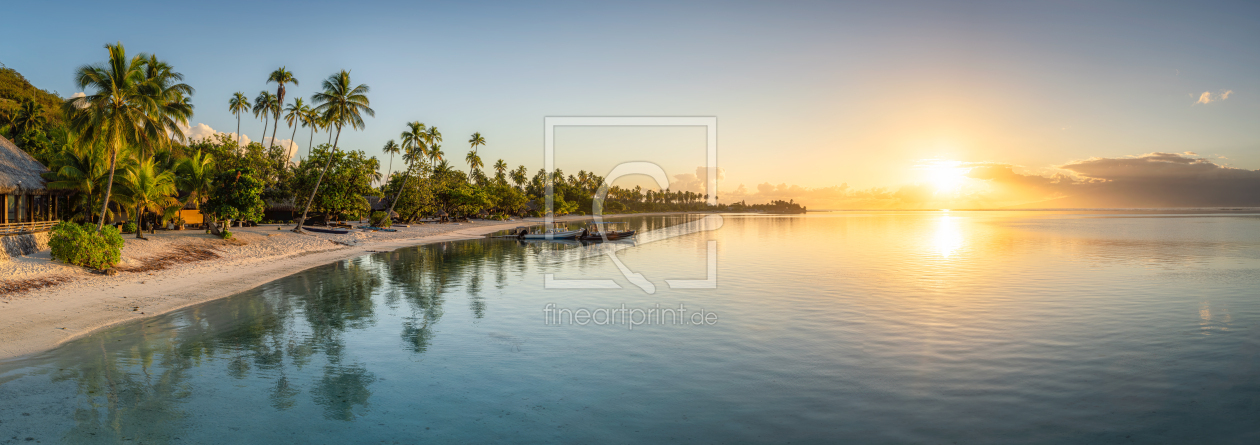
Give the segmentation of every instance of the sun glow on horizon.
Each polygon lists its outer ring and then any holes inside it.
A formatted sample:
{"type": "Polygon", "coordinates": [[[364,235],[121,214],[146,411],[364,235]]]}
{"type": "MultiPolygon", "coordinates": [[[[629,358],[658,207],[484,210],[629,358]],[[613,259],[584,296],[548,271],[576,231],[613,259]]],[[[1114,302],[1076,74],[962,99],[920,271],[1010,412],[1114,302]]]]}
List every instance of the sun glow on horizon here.
{"type": "Polygon", "coordinates": [[[966,175],[971,169],[968,167],[962,167],[963,162],[959,161],[937,159],[930,159],[921,164],[915,166],[915,169],[920,170],[924,173],[926,181],[932,184],[935,188],[937,193],[950,193],[958,191],[962,186],[967,178],[966,175]]]}

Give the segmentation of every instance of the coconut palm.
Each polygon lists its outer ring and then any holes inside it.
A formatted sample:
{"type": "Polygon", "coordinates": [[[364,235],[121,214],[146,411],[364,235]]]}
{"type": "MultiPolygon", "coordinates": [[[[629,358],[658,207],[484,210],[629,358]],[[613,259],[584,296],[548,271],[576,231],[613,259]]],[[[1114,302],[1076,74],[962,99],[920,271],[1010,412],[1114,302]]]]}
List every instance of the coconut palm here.
{"type": "Polygon", "coordinates": [[[55,155],[50,163],[51,171],[44,175],[49,189],[72,191],[73,195],[83,200],[84,221],[90,222],[92,218],[92,207],[102,190],[106,185],[106,179],[109,173],[108,168],[110,156],[105,144],[93,143],[68,144],[66,149],[55,155]]]}
{"type": "Polygon", "coordinates": [[[253,114],[257,117],[261,114],[265,122],[263,136],[265,138],[269,120],[276,106],[276,97],[266,90],[260,92],[259,96],[255,98],[255,103],[253,109],[253,114]]]}
{"type": "Polygon", "coordinates": [[[401,152],[401,146],[394,141],[396,140],[390,139],[382,148],[382,152],[390,155],[390,159],[389,166],[385,175],[385,177],[389,177],[392,172],[392,160],[395,155],[401,152]]]}
{"type": "Polygon", "coordinates": [[[319,119],[317,114],[308,105],[301,114],[302,125],[310,128],[310,136],[308,140],[308,158],[310,155],[313,147],[313,137],[314,133],[319,126],[319,119]]]}
{"type": "MultiPolygon", "coordinates": [[[[486,145],[486,140],[479,132],[475,132],[470,138],[469,142],[471,147],[474,154],[477,153],[478,147],[486,145]]],[[[480,156],[476,157],[479,165],[480,163],[480,156]]]]}
{"type": "Polygon", "coordinates": [[[13,130],[13,136],[18,137],[32,129],[43,127],[47,122],[45,115],[45,106],[28,98],[27,98],[22,100],[17,111],[13,115],[10,120],[13,130]]]}
{"type": "Polygon", "coordinates": [[[337,134],[327,161],[314,187],[302,214],[294,231],[299,233],[322,180],[329,168],[336,152],[341,130],[345,126],[349,126],[353,129],[360,129],[366,127],[361,115],[365,113],[374,117],[374,110],[370,108],[370,102],[366,95],[370,89],[367,85],[363,84],[352,86],[349,71],[343,70],[330,76],[322,83],[324,91],[314,94],[311,101],[319,105],[314,109],[323,115],[327,121],[336,127],[337,134]]]}
{"type": "Polygon", "coordinates": [[[495,177],[498,182],[502,184],[506,184],[506,175],[505,173],[508,167],[503,158],[496,161],[493,167],[496,171],[496,175],[495,177]]]}
{"type": "Polygon", "coordinates": [[[169,148],[172,140],[185,141],[186,138],[182,128],[186,128],[193,113],[193,106],[188,99],[196,92],[192,87],[182,82],[184,77],[181,73],[175,72],[172,66],[150,54],[145,64],[146,88],[155,99],[156,105],[149,109],[150,118],[145,126],[143,134],[146,142],[143,146],[146,155],[152,155],[158,148],[169,148]]]}
{"type": "Polygon", "coordinates": [[[290,140],[290,145],[286,150],[284,160],[286,162],[290,159],[292,155],[290,151],[295,144],[296,131],[299,123],[301,123],[304,113],[310,108],[304,104],[302,98],[298,97],[285,109],[288,113],[285,117],[287,125],[291,126],[293,129],[290,140]]]}
{"type": "MultiPolygon", "coordinates": [[[[288,71],[282,66],[270,74],[267,81],[269,83],[274,82],[278,84],[276,96],[277,98],[276,105],[282,105],[284,101],[286,91],[285,86],[286,83],[291,83],[296,86],[299,84],[298,80],[294,77],[292,73],[288,71]]],[[[278,122],[280,112],[282,111],[278,106],[274,111],[278,122]]],[[[271,144],[269,146],[274,145],[275,139],[276,129],[273,129],[271,144]]],[[[278,130],[278,123],[276,127],[278,130]]]]}
{"type": "Polygon", "coordinates": [[[407,163],[406,173],[398,193],[397,193],[392,201],[387,215],[392,217],[394,208],[406,186],[407,180],[409,179],[411,170],[418,161],[428,154],[429,151],[426,142],[429,136],[426,130],[426,125],[418,121],[414,121],[407,124],[407,131],[402,132],[400,136],[402,141],[401,148],[405,150],[404,159],[407,163]]]}
{"type": "Polygon", "coordinates": [[[144,240],[140,227],[142,214],[147,210],[168,208],[179,204],[178,200],[173,196],[178,194],[175,183],[175,174],[170,171],[160,171],[153,159],[147,159],[127,170],[122,177],[120,185],[122,190],[117,199],[120,203],[135,209],[137,226],[136,237],[144,240]]]}
{"type": "Polygon", "coordinates": [[[523,188],[528,179],[528,171],[524,165],[519,165],[518,168],[512,171],[511,176],[513,182],[516,185],[523,188]]]}
{"type": "Polygon", "coordinates": [[[175,170],[177,175],[176,184],[178,189],[188,193],[183,204],[193,203],[195,208],[199,208],[200,204],[204,203],[208,198],[213,186],[213,178],[215,173],[213,157],[198,151],[192,155],[180,161],[176,166],[175,170]]]}
{"type": "Polygon", "coordinates": [[[75,83],[78,88],[91,91],[84,96],[73,98],[64,103],[63,110],[70,127],[80,135],[79,142],[84,143],[103,142],[109,151],[109,177],[105,184],[98,230],[103,226],[114,181],[119,151],[129,144],[140,142],[144,128],[150,128],[151,110],[158,107],[159,99],[154,97],[144,69],[146,61],[143,54],[128,58],[121,42],[113,45],[106,44],[109,58],[104,64],[86,65],[76,69],[75,83]]]}
{"type": "Polygon", "coordinates": [[[240,118],[242,113],[251,111],[251,105],[243,92],[236,92],[230,100],[229,105],[229,111],[237,116],[238,120],[238,126],[236,134],[238,152],[241,148],[240,118]]]}
{"type": "Polygon", "coordinates": [[[476,150],[472,150],[467,153],[466,157],[466,161],[470,166],[470,180],[484,165],[484,164],[479,156],[476,152],[476,150]]]}

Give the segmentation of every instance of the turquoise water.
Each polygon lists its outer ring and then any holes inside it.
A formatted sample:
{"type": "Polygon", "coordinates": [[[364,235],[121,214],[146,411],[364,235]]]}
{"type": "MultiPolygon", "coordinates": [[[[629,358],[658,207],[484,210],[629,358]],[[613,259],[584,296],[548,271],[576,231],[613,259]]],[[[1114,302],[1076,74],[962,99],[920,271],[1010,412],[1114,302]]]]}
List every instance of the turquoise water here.
{"type": "Polygon", "coordinates": [[[1248,214],[1177,214],[1081,212],[845,212],[799,216],[724,216],[720,229],[675,236],[685,217],[633,219],[642,231],[675,226],[616,246],[622,264],[654,284],[647,294],[593,245],[488,239],[432,245],[360,257],[286,277],[239,295],[97,333],[45,353],[0,363],[0,443],[414,443],[418,442],[715,443],[1260,443],[1260,216],[1248,214]],[[563,323],[543,311],[621,308],[684,308],[710,317],[698,323],[563,323]],[[716,289],[675,289],[664,280],[706,280],[708,241],[716,241],[716,289]],[[547,289],[542,274],[558,279],[612,279],[620,289],[547,289]]]}

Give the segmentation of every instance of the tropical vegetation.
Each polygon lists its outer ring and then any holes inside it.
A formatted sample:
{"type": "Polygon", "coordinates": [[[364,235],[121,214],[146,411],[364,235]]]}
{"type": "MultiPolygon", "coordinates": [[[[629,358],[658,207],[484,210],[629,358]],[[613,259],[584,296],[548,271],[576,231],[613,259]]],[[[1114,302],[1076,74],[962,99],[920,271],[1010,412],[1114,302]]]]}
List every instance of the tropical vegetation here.
{"type": "MultiPolygon", "coordinates": [[[[362,149],[341,144],[342,131],[364,130],[373,115],[369,85],[354,82],[348,69],[328,75],[313,94],[299,98],[297,74],[281,67],[258,79],[265,87],[252,100],[240,91],[225,99],[228,108],[210,107],[216,113],[228,112],[236,121],[236,133],[191,139],[185,135],[194,112],[194,90],[176,68],[155,54],[129,53],[122,43],[106,44],[103,62],[83,65],[73,72],[75,85],[84,91],[67,99],[34,87],[12,69],[0,68],[0,132],[49,167],[48,187],[70,193],[58,209],[60,219],[91,225],[100,234],[111,224],[134,223],[137,238],[169,223],[180,224],[180,209],[198,209],[208,222],[206,230],[221,235],[229,221],[295,220],[300,223],[369,218],[375,224],[470,217],[499,218],[544,214],[547,190],[554,190],[553,209],[556,215],[590,212],[600,188],[605,190],[604,212],[710,210],[709,196],[691,192],[607,186],[604,178],[588,171],[569,174],[510,166],[504,159],[482,158],[494,148],[480,131],[467,139],[470,149],[463,158],[467,171],[455,167],[443,151],[443,132],[417,120],[397,125],[398,136],[377,146],[390,160],[382,162],[362,149]],[[242,117],[250,113],[262,123],[263,136],[252,142],[242,135],[242,125],[257,125],[242,117]],[[295,151],[299,126],[309,131],[306,150],[295,151]],[[327,133],[327,142],[314,143],[318,132],[327,133]],[[287,208],[284,218],[272,208],[287,208]],[[276,137],[288,133],[287,143],[276,137]]],[[[62,240],[79,233],[64,224],[62,240]]]]}

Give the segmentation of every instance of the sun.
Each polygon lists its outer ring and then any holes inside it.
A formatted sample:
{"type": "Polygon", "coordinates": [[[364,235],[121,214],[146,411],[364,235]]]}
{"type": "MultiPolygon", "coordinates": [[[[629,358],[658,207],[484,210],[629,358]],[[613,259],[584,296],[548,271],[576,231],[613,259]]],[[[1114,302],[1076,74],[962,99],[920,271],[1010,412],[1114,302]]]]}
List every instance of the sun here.
{"type": "Polygon", "coordinates": [[[938,193],[944,192],[947,193],[958,191],[961,187],[967,178],[966,175],[971,169],[962,166],[962,162],[958,161],[935,159],[929,159],[915,168],[921,170],[925,176],[925,180],[933,185],[938,193]]]}

